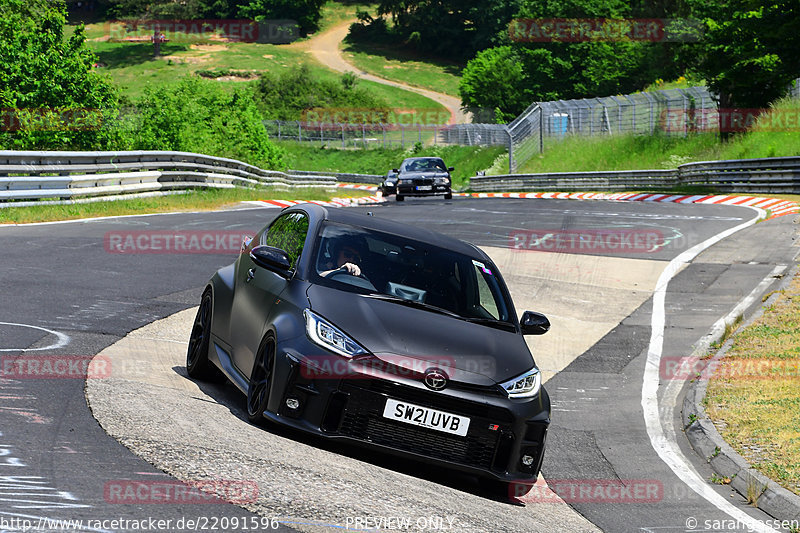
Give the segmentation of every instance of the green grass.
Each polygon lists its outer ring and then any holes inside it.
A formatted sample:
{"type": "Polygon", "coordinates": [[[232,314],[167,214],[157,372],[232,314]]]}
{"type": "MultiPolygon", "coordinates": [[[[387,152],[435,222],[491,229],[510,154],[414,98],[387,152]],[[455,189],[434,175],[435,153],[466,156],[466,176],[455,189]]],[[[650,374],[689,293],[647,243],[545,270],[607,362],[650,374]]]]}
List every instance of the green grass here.
{"type": "Polygon", "coordinates": [[[387,171],[398,166],[404,158],[415,156],[437,156],[442,158],[448,166],[456,167],[452,174],[454,189],[466,186],[469,176],[474,176],[476,172],[487,169],[505,150],[501,147],[430,146],[424,147],[416,153],[410,146],[405,149],[399,148],[381,148],[344,150],[325,148],[307,143],[287,142],[280,142],[279,145],[287,150],[286,160],[290,169],[299,170],[342,172],[385,175],[387,171]]]}
{"type": "Polygon", "coordinates": [[[322,16],[320,22],[320,26],[317,32],[323,32],[341,22],[355,20],[356,9],[365,9],[369,11],[375,11],[376,4],[356,4],[349,2],[334,1],[330,0],[323,7],[321,12],[322,16]]]}
{"type": "Polygon", "coordinates": [[[299,189],[288,191],[269,188],[257,189],[239,188],[235,189],[206,189],[191,191],[186,193],[159,197],[126,199],[114,201],[79,204],[0,208],[0,224],[38,222],[147,213],[212,210],[230,206],[242,201],[272,199],[289,199],[328,200],[335,196],[362,195],[362,193],[344,190],[331,191],[322,189],[299,189]]]}
{"type": "Polygon", "coordinates": [[[458,88],[463,65],[442,59],[423,58],[413,52],[393,46],[385,46],[368,43],[345,43],[342,50],[346,59],[362,70],[377,76],[394,81],[439,92],[458,97],[458,88]]]}
{"type": "Polygon", "coordinates": [[[757,469],[793,492],[800,494],[800,419],[799,413],[800,383],[798,376],[800,357],[797,348],[800,343],[800,276],[796,276],[761,317],[734,337],[733,343],[722,362],[716,375],[710,380],[705,401],[707,412],[727,442],[757,469]]]}
{"type": "MultiPolygon", "coordinates": [[[[776,103],[772,112],[774,116],[795,117],[794,125],[785,127],[783,131],[753,131],[736,136],[728,142],[722,144],[715,133],[692,134],[687,137],[660,135],[617,135],[586,137],[568,137],[561,141],[547,140],[543,154],[534,155],[517,170],[521,173],[587,171],[645,169],[670,169],[687,162],[726,159],[740,159],[800,155],[800,130],[796,119],[800,111],[800,100],[785,99],[776,103]]],[[[501,169],[493,173],[502,173],[501,169]]]]}
{"type": "MultiPolygon", "coordinates": [[[[194,74],[198,71],[223,71],[238,70],[246,72],[266,71],[276,73],[287,71],[300,64],[307,64],[313,75],[322,79],[340,80],[341,75],[324,67],[317,62],[300,45],[282,45],[210,41],[200,42],[183,42],[177,37],[170,42],[163,44],[160,58],[153,58],[153,46],[148,42],[113,42],[98,40],[87,40],[87,45],[98,57],[98,62],[104,65],[97,70],[107,74],[120,89],[122,94],[133,101],[141,96],[148,85],[164,85],[175,84],[181,77],[194,74]]],[[[377,83],[360,80],[358,86],[369,90],[393,107],[421,109],[432,109],[446,113],[444,106],[415,93],[377,83]]],[[[109,33],[106,23],[87,25],[87,33],[90,39],[97,39],[109,33]]],[[[244,81],[218,81],[217,83],[229,85],[250,82],[244,81]]]]}

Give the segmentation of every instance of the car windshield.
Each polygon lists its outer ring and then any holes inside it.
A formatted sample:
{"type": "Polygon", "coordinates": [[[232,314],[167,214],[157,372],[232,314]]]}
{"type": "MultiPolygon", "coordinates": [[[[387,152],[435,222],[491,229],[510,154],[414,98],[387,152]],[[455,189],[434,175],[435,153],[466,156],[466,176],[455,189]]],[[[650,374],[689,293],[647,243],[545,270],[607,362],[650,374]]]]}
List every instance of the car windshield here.
{"type": "Polygon", "coordinates": [[[414,159],[404,163],[403,168],[404,171],[424,172],[427,171],[447,171],[446,167],[441,159],[414,159]]]}
{"type": "Polygon", "coordinates": [[[473,321],[487,323],[498,322],[511,324],[510,306],[494,265],[485,260],[400,236],[337,223],[328,222],[322,226],[315,254],[316,282],[332,287],[361,293],[366,296],[393,301],[399,304],[416,307],[473,321]]]}

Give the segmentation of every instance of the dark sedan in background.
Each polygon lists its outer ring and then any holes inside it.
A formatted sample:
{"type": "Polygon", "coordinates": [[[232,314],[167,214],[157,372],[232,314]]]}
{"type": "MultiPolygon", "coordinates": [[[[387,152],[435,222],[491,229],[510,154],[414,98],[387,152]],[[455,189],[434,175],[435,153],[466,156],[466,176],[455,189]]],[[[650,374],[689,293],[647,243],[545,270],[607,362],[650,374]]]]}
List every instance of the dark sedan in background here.
{"type": "Polygon", "coordinates": [[[497,267],[483,251],[472,245],[431,231],[343,209],[330,209],[310,203],[288,208],[244,246],[238,260],[215,273],[204,292],[190,338],[186,369],[196,379],[226,378],[247,395],[247,417],[252,422],[272,421],[329,438],[376,448],[403,458],[430,462],[476,475],[494,489],[522,496],[535,481],[541,465],[550,417],[550,399],[541,384],[541,375],[522,335],[546,333],[550,324],[542,314],[526,311],[518,321],[509,293],[497,267]]]}
{"type": "Polygon", "coordinates": [[[447,167],[442,159],[437,157],[417,157],[405,159],[398,169],[393,169],[388,173],[386,178],[379,188],[384,196],[396,194],[396,201],[403,201],[406,196],[421,196],[444,195],[445,199],[452,199],[451,178],[450,174],[455,168],[447,167]]]}

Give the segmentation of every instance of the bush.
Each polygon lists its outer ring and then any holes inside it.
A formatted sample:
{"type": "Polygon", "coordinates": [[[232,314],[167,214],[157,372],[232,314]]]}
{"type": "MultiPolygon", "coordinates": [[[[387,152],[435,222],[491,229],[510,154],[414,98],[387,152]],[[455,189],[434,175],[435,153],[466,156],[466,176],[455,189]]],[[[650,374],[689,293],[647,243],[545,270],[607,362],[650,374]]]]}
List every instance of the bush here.
{"type": "Polygon", "coordinates": [[[66,9],[63,2],[40,0],[5,0],[0,10],[0,108],[5,108],[0,136],[0,147],[8,149],[91,149],[109,136],[117,103],[117,93],[110,81],[92,70],[97,57],[85,47],[85,35],[82,27],[78,27],[70,38],[64,40],[63,29],[66,19],[66,9]]]}
{"type": "Polygon", "coordinates": [[[363,122],[358,119],[367,116],[378,116],[378,112],[388,112],[388,104],[383,100],[372,95],[369,91],[356,87],[356,77],[351,73],[343,73],[339,83],[329,80],[323,80],[313,77],[307,65],[301,66],[277,75],[267,72],[262,74],[256,85],[255,94],[259,109],[266,118],[281,120],[306,120],[306,112],[314,110],[314,117],[335,116],[341,118],[340,122],[363,122]]]}
{"type": "Polygon", "coordinates": [[[269,141],[249,88],[245,88],[229,91],[215,83],[188,77],[183,79],[174,87],[159,87],[149,90],[138,104],[139,124],[134,133],[133,148],[144,150],[170,150],[195,152],[237,159],[265,168],[278,168],[283,166],[284,151],[269,141]]]}

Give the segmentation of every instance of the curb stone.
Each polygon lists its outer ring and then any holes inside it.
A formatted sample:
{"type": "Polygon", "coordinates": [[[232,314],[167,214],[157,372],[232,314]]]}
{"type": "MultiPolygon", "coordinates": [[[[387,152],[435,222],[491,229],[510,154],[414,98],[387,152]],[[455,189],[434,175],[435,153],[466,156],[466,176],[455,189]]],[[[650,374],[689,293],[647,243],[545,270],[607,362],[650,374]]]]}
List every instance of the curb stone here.
{"type": "MultiPolygon", "coordinates": [[[[696,379],[689,387],[683,401],[682,412],[682,423],[687,437],[692,447],[712,468],[720,476],[731,479],[730,486],[747,499],[754,494],[758,494],[755,505],[764,512],[780,520],[800,520],[800,497],[751,467],[749,463],[724,440],[705,411],[703,403],[707,391],[708,379],[696,379]]],[[[746,327],[763,314],[765,308],[773,303],[779,294],[773,294],[764,302],[760,308],[737,329],[738,331],[746,327]]],[[[706,352],[711,343],[722,338],[725,332],[717,332],[703,340],[692,355],[699,356],[706,352]]],[[[721,347],[710,361],[715,361],[723,358],[732,345],[735,333],[721,347]]],[[[780,288],[785,288],[799,270],[796,265],[784,278],[780,288]]]]}

